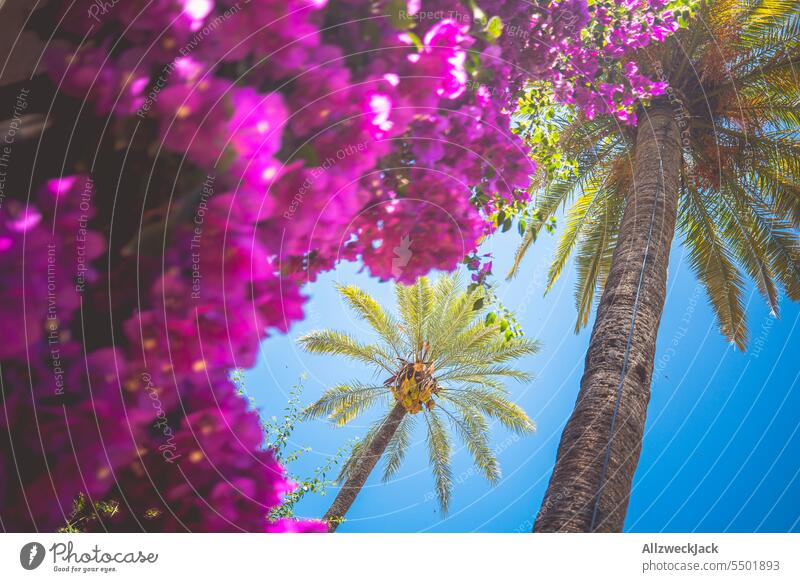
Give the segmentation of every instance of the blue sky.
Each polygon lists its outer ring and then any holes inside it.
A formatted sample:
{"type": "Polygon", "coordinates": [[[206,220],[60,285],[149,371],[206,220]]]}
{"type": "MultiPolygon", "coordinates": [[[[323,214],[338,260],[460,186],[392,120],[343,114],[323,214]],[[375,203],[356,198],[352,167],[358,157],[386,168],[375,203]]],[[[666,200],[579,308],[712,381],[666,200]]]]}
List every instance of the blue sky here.
{"type": "MultiPolygon", "coordinates": [[[[800,353],[799,306],[783,300],[780,319],[772,318],[761,297],[750,287],[747,292],[751,342],[748,353],[739,352],[719,334],[704,292],[689,269],[684,249],[676,243],[672,251],[668,294],[658,342],[652,393],[642,454],[635,480],[625,530],[637,532],[800,532],[800,353]]],[[[544,343],[540,353],[521,362],[521,367],[536,375],[532,384],[509,384],[514,398],[537,424],[537,433],[520,438],[493,424],[493,444],[504,474],[498,486],[490,487],[472,467],[468,453],[459,442],[453,462],[455,485],[449,516],[441,518],[433,494],[423,430],[416,431],[403,468],[391,482],[383,484],[379,465],[359,495],[339,532],[529,532],[551,474],[561,433],[575,402],[591,326],[574,335],[574,271],[570,266],[551,292],[543,298],[547,269],[557,238],[544,234],[532,248],[516,280],[503,282],[519,237],[512,232],[490,238],[481,250],[493,253],[500,299],[516,315],[527,335],[544,343]]],[[[392,287],[360,272],[357,265],[345,263],[307,287],[310,298],[306,319],[285,335],[265,340],[258,365],[246,374],[246,388],[265,416],[280,415],[292,386],[305,371],[304,404],[313,401],[323,389],[343,380],[372,378],[367,368],[342,359],[301,353],[294,340],[308,330],[329,327],[371,338],[371,331],[342,304],[333,286],[337,281],[361,286],[393,309],[392,287]]],[[[350,439],[364,434],[378,411],[339,429],[318,420],[301,424],[293,435],[293,446],[313,449],[290,468],[295,473],[308,474],[350,439]]],[[[337,493],[332,488],[326,496],[308,496],[296,510],[301,516],[320,517],[337,493]]]]}

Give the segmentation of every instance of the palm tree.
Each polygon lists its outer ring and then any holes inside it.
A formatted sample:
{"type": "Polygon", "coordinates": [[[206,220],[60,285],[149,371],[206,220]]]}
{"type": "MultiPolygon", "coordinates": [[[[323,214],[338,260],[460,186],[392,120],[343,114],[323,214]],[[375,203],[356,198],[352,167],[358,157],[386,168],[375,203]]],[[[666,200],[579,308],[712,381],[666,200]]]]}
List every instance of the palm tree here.
{"type": "Polygon", "coordinates": [[[800,300],[800,183],[800,93],[797,67],[800,63],[800,5],[797,0],[715,0],[699,7],[695,20],[665,43],[642,50],[636,59],[639,69],[668,82],[667,92],[638,111],[638,128],[619,127],[612,119],[564,121],[561,136],[565,154],[578,162],[575,174],[544,180],[536,198],[538,222],[526,231],[515,268],[547,219],[566,205],[565,229],[549,272],[549,286],[558,278],[571,254],[575,251],[578,279],[576,287],[577,330],[587,324],[597,292],[602,289],[576,406],[562,434],[555,467],[533,531],[621,531],[624,522],[634,473],[640,453],[653,368],[656,337],[664,304],[670,247],[677,229],[695,274],[704,285],[722,334],[742,350],[748,340],[743,299],[745,272],[777,316],[780,286],[791,300],[800,300]]]}
{"type": "Polygon", "coordinates": [[[458,434],[486,479],[493,484],[501,477],[498,462],[489,444],[487,416],[519,434],[532,432],[535,428],[523,410],[509,399],[502,380],[530,381],[530,375],[511,366],[513,361],[538,351],[538,343],[506,332],[507,322],[485,315],[487,298],[483,287],[462,291],[455,276],[442,276],[433,284],[421,277],[413,286],[394,285],[400,320],[388,313],[367,293],[353,286],[342,286],[337,289],[355,313],[370,324],[380,338],[377,343],[362,343],[351,335],[331,330],[309,332],[298,341],[310,353],[343,355],[370,366],[386,379],[377,386],[354,381],[332,387],[304,412],[308,418],[327,417],[339,427],[347,424],[375,404],[382,404],[387,410],[354,448],[339,477],[345,483],[324,517],[333,532],[349,509],[381,456],[386,455],[383,479],[388,480],[398,471],[409,444],[413,426],[420,413],[424,421],[430,463],[435,477],[435,489],[442,512],[447,512],[452,486],[450,462],[453,447],[447,424],[458,434]]]}

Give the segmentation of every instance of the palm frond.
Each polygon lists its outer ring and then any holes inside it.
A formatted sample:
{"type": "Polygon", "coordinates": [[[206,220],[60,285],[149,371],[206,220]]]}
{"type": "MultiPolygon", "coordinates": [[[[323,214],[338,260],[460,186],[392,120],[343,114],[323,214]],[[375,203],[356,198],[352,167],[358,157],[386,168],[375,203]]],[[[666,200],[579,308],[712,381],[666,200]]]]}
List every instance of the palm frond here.
{"type": "Polygon", "coordinates": [[[396,474],[400,467],[404,458],[411,439],[411,434],[414,424],[414,415],[406,414],[401,421],[395,433],[387,446],[385,453],[385,468],[382,481],[387,482],[396,474]]]}
{"type": "Polygon", "coordinates": [[[470,326],[451,338],[443,347],[441,360],[445,359],[449,362],[457,362],[476,358],[475,354],[489,347],[497,338],[498,332],[495,326],[487,325],[481,316],[482,310],[475,310],[471,310],[469,316],[472,321],[470,326]]]}
{"type": "Polygon", "coordinates": [[[604,174],[611,163],[629,149],[629,145],[626,136],[616,131],[616,126],[607,119],[599,118],[591,121],[583,119],[576,121],[564,129],[565,134],[563,148],[568,157],[574,157],[577,162],[577,170],[569,178],[549,181],[536,197],[534,205],[539,213],[539,220],[532,221],[526,230],[522,242],[516,251],[514,261],[507,276],[508,280],[515,276],[525,255],[550,217],[554,215],[560,207],[567,205],[572,198],[582,192],[600,179],[597,173],[604,174]]]}
{"type": "Polygon", "coordinates": [[[479,351],[477,355],[484,364],[496,364],[508,362],[527,356],[537,354],[541,347],[541,342],[523,337],[515,338],[508,340],[501,336],[498,330],[497,334],[500,338],[488,343],[486,348],[479,351]]]}
{"type": "Polygon", "coordinates": [[[442,407],[440,408],[448,417],[452,426],[460,436],[471,455],[476,466],[481,470],[488,481],[493,485],[497,483],[502,475],[496,456],[490,446],[488,436],[489,426],[482,414],[474,408],[458,403],[452,403],[456,411],[456,415],[442,407]]]}
{"type": "Polygon", "coordinates": [[[386,371],[391,372],[392,368],[392,357],[378,346],[373,344],[363,344],[348,334],[332,330],[315,330],[304,335],[298,339],[298,343],[308,352],[317,354],[342,355],[358,361],[378,366],[386,371]]]}
{"type": "Polygon", "coordinates": [[[304,418],[309,419],[316,419],[325,416],[339,426],[345,425],[375,403],[375,402],[389,393],[389,389],[382,385],[375,386],[362,384],[356,381],[345,384],[339,384],[326,390],[317,401],[307,407],[303,412],[304,418]]]}
{"type": "Polygon", "coordinates": [[[749,203],[755,227],[767,251],[774,275],[783,288],[789,298],[795,301],[800,301],[800,234],[795,224],[774,214],[761,202],[756,199],[750,199],[749,203]]]}
{"type": "Polygon", "coordinates": [[[440,381],[450,383],[461,382],[481,384],[480,380],[487,380],[497,378],[507,378],[516,380],[523,383],[529,382],[532,378],[531,374],[510,366],[498,365],[474,364],[467,364],[451,369],[437,377],[440,381]]]}
{"type": "Polygon", "coordinates": [[[386,312],[378,302],[370,295],[364,291],[352,285],[337,286],[338,291],[345,299],[350,307],[362,318],[368,322],[379,335],[392,349],[396,356],[400,357],[402,348],[402,337],[396,319],[386,312]]]}
{"type": "Polygon", "coordinates": [[[447,515],[453,485],[451,463],[452,446],[446,429],[440,418],[434,410],[424,410],[427,427],[427,441],[430,461],[434,475],[436,493],[442,513],[447,515]]]}
{"type": "Polygon", "coordinates": [[[597,195],[597,202],[590,218],[591,227],[580,242],[576,259],[577,271],[577,278],[575,294],[578,313],[575,328],[576,333],[586,326],[595,303],[595,291],[602,289],[610,269],[624,208],[624,191],[631,185],[626,173],[618,167],[627,161],[621,158],[611,172],[602,189],[597,195]]]}
{"type": "Polygon", "coordinates": [[[526,228],[522,240],[516,250],[513,262],[511,267],[506,275],[506,280],[511,280],[518,274],[520,265],[538,236],[539,228],[545,223],[538,221],[541,223],[538,227],[533,224],[529,224],[526,228]]]}
{"type": "Polygon", "coordinates": [[[462,402],[479,410],[490,417],[496,419],[506,428],[519,434],[534,432],[535,427],[522,408],[507,399],[506,395],[493,389],[469,386],[456,389],[448,388],[442,391],[442,397],[451,402],[462,402]]]}
{"type": "Polygon", "coordinates": [[[720,190],[719,220],[722,227],[722,232],[738,263],[742,265],[755,283],[757,288],[768,304],[773,313],[778,313],[778,292],[764,238],[743,200],[747,198],[747,194],[735,178],[729,177],[723,172],[722,177],[725,182],[720,190]]]}
{"type": "Polygon", "coordinates": [[[485,310],[486,306],[476,309],[475,304],[485,297],[485,292],[481,286],[471,291],[464,292],[452,301],[449,306],[442,333],[438,335],[438,341],[431,345],[430,359],[436,364],[437,369],[444,367],[449,360],[456,354],[472,351],[473,342],[480,342],[480,338],[491,333],[486,327],[482,321],[477,321],[485,310]]]}
{"type": "Polygon", "coordinates": [[[743,2],[742,19],[744,26],[743,38],[753,43],[780,45],[784,43],[797,42],[800,35],[800,3],[796,0],[759,0],[748,2],[743,2]]]}
{"type": "Polygon", "coordinates": [[[410,286],[396,285],[395,289],[398,307],[402,318],[405,331],[414,354],[421,354],[425,338],[426,321],[430,314],[434,293],[429,281],[426,277],[420,277],[415,284],[410,286]]]}
{"type": "Polygon", "coordinates": [[[717,224],[708,208],[709,199],[703,199],[700,192],[688,186],[679,217],[679,227],[684,234],[684,243],[689,250],[690,264],[696,275],[705,286],[711,303],[720,325],[721,333],[743,350],[746,344],[747,332],[744,309],[742,302],[743,282],[740,273],[734,264],[729,250],[720,236],[717,224]]]}
{"type": "Polygon", "coordinates": [[[460,279],[458,274],[440,276],[433,286],[433,299],[430,314],[426,321],[426,327],[425,334],[431,345],[432,350],[441,343],[447,341],[446,335],[453,305],[459,295],[460,279]]]}

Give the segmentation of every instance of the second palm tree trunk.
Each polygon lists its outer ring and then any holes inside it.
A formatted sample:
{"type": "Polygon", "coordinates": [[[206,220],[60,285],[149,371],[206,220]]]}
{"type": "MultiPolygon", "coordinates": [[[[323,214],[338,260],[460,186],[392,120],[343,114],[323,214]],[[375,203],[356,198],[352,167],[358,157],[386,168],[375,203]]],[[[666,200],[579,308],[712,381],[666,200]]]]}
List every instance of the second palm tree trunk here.
{"type": "Polygon", "coordinates": [[[349,509],[397,430],[407,411],[400,403],[396,403],[394,407],[371,441],[366,446],[363,456],[343,486],[329,509],[323,518],[328,524],[329,531],[334,532],[342,519],[349,509]]]}
{"type": "Polygon", "coordinates": [[[548,532],[622,531],[627,510],[632,480],[639,457],[649,399],[657,333],[665,300],[669,252],[675,229],[681,161],[679,134],[671,106],[666,100],[659,100],[640,113],[633,164],[633,192],[629,194],[610,270],[600,302],[586,357],[579,395],[573,412],[563,432],[553,473],[533,531],[548,532]]]}

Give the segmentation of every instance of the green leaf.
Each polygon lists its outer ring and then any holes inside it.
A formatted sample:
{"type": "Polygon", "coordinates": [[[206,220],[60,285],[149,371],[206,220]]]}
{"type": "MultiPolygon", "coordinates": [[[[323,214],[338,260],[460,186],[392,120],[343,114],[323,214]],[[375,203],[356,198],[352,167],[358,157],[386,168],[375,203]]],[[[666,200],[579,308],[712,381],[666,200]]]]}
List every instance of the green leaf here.
{"type": "Polygon", "coordinates": [[[501,19],[497,16],[492,16],[489,20],[485,29],[485,32],[489,41],[492,42],[496,41],[502,34],[504,25],[501,19]]]}
{"type": "Polygon", "coordinates": [[[399,30],[407,30],[414,27],[415,23],[412,14],[411,16],[408,12],[407,0],[390,0],[386,6],[385,13],[389,18],[392,25],[399,30]]]}
{"type": "Polygon", "coordinates": [[[424,45],[420,38],[414,33],[409,30],[406,30],[405,33],[413,43],[418,50],[421,51],[424,49],[424,45]]]}

